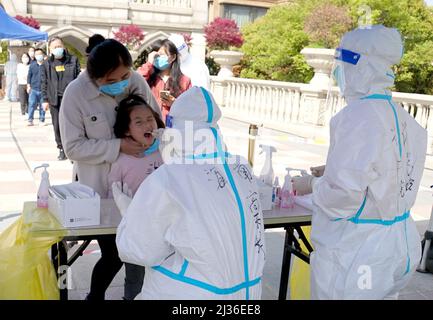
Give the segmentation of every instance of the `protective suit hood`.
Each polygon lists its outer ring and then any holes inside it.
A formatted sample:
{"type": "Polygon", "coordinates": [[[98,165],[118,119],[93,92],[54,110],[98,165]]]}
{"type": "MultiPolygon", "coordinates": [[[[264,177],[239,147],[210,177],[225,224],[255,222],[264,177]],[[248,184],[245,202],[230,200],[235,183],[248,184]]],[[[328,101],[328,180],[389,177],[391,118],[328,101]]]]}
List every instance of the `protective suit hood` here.
{"type": "Polygon", "coordinates": [[[221,117],[221,111],[210,92],[200,87],[194,86],[179,96],[173,104],[170,111],[170,115],[173,119],[173,128],[181,128],[185,121],[191,121],[200,128],[215,126],[221,117]],[[208,104],[206,98],[210,99],[208,104]],[[205,95],[207,92],[207,98],[205,95]]]}
{"type": "Polygon", "coordinates": [[[188,50],[188,46],[185,41],[183,36],[179,34],[171,34],[168,39],[169,40],[174,43],[178,51],[181,63],[181,64],[187,60],[190,55],[188,50]]]}
{"type": "Polygon", "coordinates": [[[204,88],[208,90],[210,89],[210,77],[208,68],[203,60],[190,54],[188,46],[184,39],[183,35],[177,34],[172,34],[168,39],[175,44],[179,54],[180,60],[180,67],[181,71],[185,76],[189,77],[193,86],[199,86],[204,88]]]}
{"type": "Polygon", "coordinates": [[[368,28],[358,28],[345,34],[342,39],[339,47],[336,51],[336,63],[342,63],[345,86],[343,95],[347,100],[358,99],[367,95],[376,93],[390,94],[389,89],[394,83],[394,75],[391,66],[399,63],[403,54],[403,45],[401,36],[398,30],[393,28],[388,28],[381,25],[376,25],[368,28]],[[349,62],[341,61],[348,57],[349,62]]]}
{"type": "Polygon", "coordinates": [[[172,128],[167,128],[164,132],[162,139],[164,141],[174,141],[171,144],[164,144],[161,150],[165,164],[170,162],[167,156],[171,153],[170,149],[175,149],[177,156],[184,157],[199,153],[205,153],[207,154],[216,152],[215,138],[211,128],[216,130],[224,150],[225,147],[222,141],[217,123],[221,116],[221,111],[210,92],[201,87],[194,86],[179,96],[173,104],[169,113],[172,123],[172,128]]]}

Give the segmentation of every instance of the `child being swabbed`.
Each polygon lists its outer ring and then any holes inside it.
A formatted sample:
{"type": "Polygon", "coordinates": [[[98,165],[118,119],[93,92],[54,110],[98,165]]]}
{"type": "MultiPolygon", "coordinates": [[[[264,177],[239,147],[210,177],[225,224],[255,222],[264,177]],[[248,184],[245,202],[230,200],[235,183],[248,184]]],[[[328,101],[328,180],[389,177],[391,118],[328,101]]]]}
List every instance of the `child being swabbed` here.
{"type": "MultiPolygon", "coordinates": [[[[114,127],[114,133],[117,138],[130,138],[143,145],[146,149],[144,154],[133,156],[120,153],[118,158],[112,165],[108,180],[110,186],[114,183],[126,184],[131,192],[133,196],[145,178],[157,169],[163,163],[159,149],[159,140],[155,138],[154,132],[158,129],[165,127],[163,122],[160,118],[140,96],[131,95],[120,102],[114,127]]],[[[143,266],[125,263],[125,277],[124,300],[133,300],[141,290],[145,271],[143,266]]],[[[111,187],[109,197],[112,197],[111,187]]]]}

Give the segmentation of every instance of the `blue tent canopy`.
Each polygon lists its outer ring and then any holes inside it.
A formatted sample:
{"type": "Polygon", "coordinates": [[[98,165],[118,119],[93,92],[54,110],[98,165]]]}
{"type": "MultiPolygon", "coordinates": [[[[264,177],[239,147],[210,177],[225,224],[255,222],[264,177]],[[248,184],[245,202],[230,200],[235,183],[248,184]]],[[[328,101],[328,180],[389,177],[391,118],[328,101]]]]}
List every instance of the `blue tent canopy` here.
{"type": "Polygon", "coordinates": [[[10,17],[4,10],[0,5],[0,39],[30,40],[37,41],[47,41],[48,36],[47,32],[42,32],[37,30],[22,23],[14,18],[10,17]]]}

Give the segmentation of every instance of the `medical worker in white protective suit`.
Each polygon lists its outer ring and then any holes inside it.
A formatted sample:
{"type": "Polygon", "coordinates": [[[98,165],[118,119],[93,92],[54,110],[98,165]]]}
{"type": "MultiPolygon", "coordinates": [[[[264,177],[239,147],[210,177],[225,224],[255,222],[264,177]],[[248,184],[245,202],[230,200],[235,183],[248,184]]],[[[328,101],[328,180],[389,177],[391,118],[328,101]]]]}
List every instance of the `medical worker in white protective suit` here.
{"type": "Polygon", "coordinates": [[[216,122],[221,118],[221,111],[208,91],[203,88],[193,87],[177,98],[171,109],[172,128],[164,130],[161,145],[171,137],[175,138],[174,143],[166,143],[161,153],[165,163],[142,183],[128,207],[128,198],[119,188],[113,187],[113,194],[121,212],[127,210],[118,228],[116,241],[121,261],[147,266],[140,299],[261,299],[261,280],[265,259],[265,252],[263,220],[256,183],[246,160],[227,153],[216,122]],[[174,155],[166,150],[174,150],[174,155]]]}
{"type": "Polygon", "coordinates": [[[189,48],[182,35],[178,34],[171,34],[168,39],[175,44],[179,53],[180,57],[180,64],[181,72],[185,75],[190,78],[192,86],[198,86],[210,90],[210,77],[209,70],[207,66],[203,60],[193,55],[189,52],[189,48]]]}
{"type": "Polygon", "coordinates": [[[426,157],[427,132],[400,106],[392,101],[390,87],[395,83],[391,66],[400,62],[403,51],[402,40],[399,31],[381,26],[373,26],[365,29],[356,29],[344,35],[337,51],[333,74],[347,103],[346,107],[333,117],[330,124],[330,145],[325,170],[321,179],[310,176],[293,178],[295,189],[300,194],[313,192],[314,210],[311,237],[315,251],[311,254],[311,294],[313,299],[396,299],[401,288],[405,287],[419,262],[421,253],[419,234],[410,215],[410,209],[414,204],[420,183],[426,157]]]}

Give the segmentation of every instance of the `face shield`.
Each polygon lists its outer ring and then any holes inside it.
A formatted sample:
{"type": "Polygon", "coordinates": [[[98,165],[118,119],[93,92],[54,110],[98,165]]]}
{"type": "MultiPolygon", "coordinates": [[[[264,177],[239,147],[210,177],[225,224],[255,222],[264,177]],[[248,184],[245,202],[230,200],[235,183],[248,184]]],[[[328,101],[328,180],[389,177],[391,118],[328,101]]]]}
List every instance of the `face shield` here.
{"type": "Polygon", "coordinates": [[[344,67],[346,63],[353,65],[357,65],[358,62],[361,56],[361,54],[348,50],[340,48],[335,49],[335,59],[333,68],[331,73],[332,77],[335,81],[340,90],[341,95],[343,95],[346,88],[346,81],[345,76],[344,67]]]}

